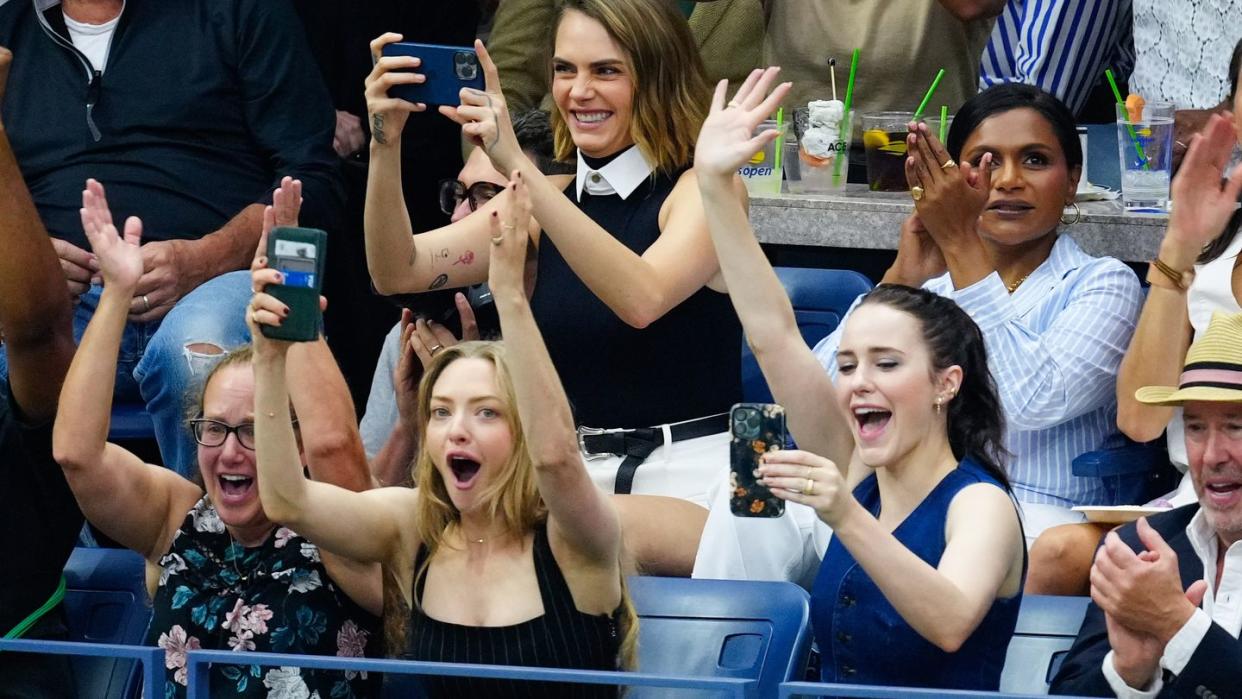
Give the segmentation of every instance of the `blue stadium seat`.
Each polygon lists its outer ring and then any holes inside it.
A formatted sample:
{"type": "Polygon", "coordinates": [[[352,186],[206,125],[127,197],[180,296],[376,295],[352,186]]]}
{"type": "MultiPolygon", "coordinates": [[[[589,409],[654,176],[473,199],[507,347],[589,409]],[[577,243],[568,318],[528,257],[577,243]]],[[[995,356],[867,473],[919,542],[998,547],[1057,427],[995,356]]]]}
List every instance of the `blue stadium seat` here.
{"type": "Polygon", "coordinates": [[[154,426],[150,415],[146,410],[144,405],[140,403],[115,403],[112,409],[108,439],[112,441],[151,440],[155,439],[154,426]]]}
{"type": "MultiPolygon", "coordinates": [[[[868,278],[857,272],[850,270],[778,267],[775,270],[793,305],[796,321],[804,339],[811,348],[834,330],[857,297],[871,290],[872,285],[868,278]]],[[[748,345],[743,341],[742,354],[742,380],[744,401],[763,403],[772,402],[772,397],[757,363],[748,345]]]]}
{"type": "Polygon", "coordinates": [[[1000,687],[1001,692],[1032,694],[1047,694],[1050,683],[1078,633],[1090,600],[1086,597],[1072,597],[1028,595],[1023,598],[1013,638],[1009,644],[1000,687]]]}
{"type": "MultiPolygon", "coordinates": [[[[128,645],[142,645],[151,615],[145,584],[145,568],[143,558],[135,552],[119,549],[96,549],[79,547],[74,551],[64,570],[67,586],[64,604],[71,641],[128,645]]],[[[76,657],[72,662],[79,696],[104,699],[138,696],[138,675],[134,661],[103,657],[76,657]]]]}
{"type": "MultiPolygon", "coordinates": [[[[791,583],[684,579],[680,578],[630,577],[630,591],[640,619],[639,670],[644,673],[758,679],[757,697],[774,697],[781,682],[804,678],[810,649],[809,598],[805,591],[791,583]]],[[[627,696],[642,697],[645,690],[635,687],[627,696]]]]}

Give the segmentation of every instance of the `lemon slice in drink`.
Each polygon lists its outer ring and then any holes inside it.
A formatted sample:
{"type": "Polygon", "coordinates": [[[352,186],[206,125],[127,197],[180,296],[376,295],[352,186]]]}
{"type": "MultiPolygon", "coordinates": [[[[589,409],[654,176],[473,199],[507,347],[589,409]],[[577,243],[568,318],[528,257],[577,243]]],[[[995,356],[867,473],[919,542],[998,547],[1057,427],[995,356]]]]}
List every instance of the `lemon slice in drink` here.
{"type": "Polygon", "coordinates": [[[887,133],[881,129],[872,129],[864,132],[863,137],[864,146],[868,148],[883,148],[890,145],[890,140],[887,133]]]}

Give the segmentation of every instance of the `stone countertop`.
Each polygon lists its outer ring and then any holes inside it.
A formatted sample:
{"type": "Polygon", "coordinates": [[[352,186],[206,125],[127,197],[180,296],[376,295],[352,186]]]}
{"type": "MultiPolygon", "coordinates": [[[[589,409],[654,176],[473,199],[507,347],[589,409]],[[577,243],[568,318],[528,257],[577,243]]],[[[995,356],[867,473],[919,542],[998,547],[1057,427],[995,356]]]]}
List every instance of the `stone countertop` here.
{"type": "MultiPolygon", "coordinates": [[[[879,250],[896,250],[901,224],[913,209],[913,203],[907,193],[874,193],[866,190],[865,185],[851,185],[844,193],[832,195],[752,195],[750,202],[750,218],[760,242],[771,244],[879,250]]],[[[1071,235],[1087,253],[1114,257],[1131,262],[1146,262],[1156,256],[1168,219],[1167,214],[1141,214],[1125,212],[1116,201],[1081,202],[1082,220],[1076,224],[1062,227],[1062,231],[1071,235]]]]}

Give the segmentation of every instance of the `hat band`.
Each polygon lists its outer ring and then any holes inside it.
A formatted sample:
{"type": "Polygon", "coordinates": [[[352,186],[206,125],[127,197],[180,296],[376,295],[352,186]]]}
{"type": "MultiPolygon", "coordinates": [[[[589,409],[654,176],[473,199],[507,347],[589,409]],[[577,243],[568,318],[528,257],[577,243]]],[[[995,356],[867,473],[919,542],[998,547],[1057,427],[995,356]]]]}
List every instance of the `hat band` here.
{"type": "Polygon", "coordinates": [[[1242,390],[1242,369],[1208,368],[1187,369],[1182,373],[1179,385],[1181,389],[1197,386],[1202,386],[1242,390]]]}

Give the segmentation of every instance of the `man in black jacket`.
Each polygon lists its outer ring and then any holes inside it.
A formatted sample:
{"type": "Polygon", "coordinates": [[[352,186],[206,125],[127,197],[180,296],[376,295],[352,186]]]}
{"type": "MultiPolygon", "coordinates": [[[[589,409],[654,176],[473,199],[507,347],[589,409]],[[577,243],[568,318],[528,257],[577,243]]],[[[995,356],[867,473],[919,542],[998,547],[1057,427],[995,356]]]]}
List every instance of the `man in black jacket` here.
{"type": "Polygon", "coordinates": [[[1137,399],[1152,405],[1183,405],[1189,471],[1199,503],[1154,516],[1108,534],[1091,570],[1092,601],[1077,639],[1051,686],[1054,694],[1130,697],[1190,697],[1206,699],[1242,696],[1242,543],[1242,315],[1217,314],[1203,335],[1188,351],[1180,386],[1140,388],[1137,399]]]}
{"type": "MultiPolygon", "coordinates": [[[[62,569],[84,520],[60,467],[52,460],[51,431],[60,389],[74,351],[71,327],[72,310],[64,291],[58,262],[23,182],[5,136],[5,124],[0,120],[0,252],[0,318],[10,370],[7,382],[0,382],[0,562],[0,636],[65,640],[64,621],[56,593],[62,569]]],[[[72,676],[66,658],[0,651],[0,698],[58,699],[72,695],[72,676]]],[[[0,47],[0,102],[3,98],[11,53],[0,47]]]]}
{"type": "Polygon", "coordinates": [[[155,419],[156,435],[166,464],[184,474],[195,472],[195,444],[182,423],[182,402],[194,375],[223,350],[248,340],[243,311],[251,290],[247,270],[260,230],[262,211],[281,176],[290,175],[304,182],[304,225],[332,229],[341,205],[338,165],[332,147],[335,120],[332,104],[288,0],[181,0],[0,0],[0,42],[15,53],[3,115],[18,163],[59,256],[70,295],[78,300],[74,332],[80,337],[99,297],[98,268],[85,242],[78,214],[87,178],[102,181],[118,223],[131,215],[142,218],[145,273],[133,297],[117,386],[118,398],[144,401],[155,419]]]}

